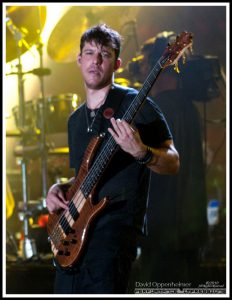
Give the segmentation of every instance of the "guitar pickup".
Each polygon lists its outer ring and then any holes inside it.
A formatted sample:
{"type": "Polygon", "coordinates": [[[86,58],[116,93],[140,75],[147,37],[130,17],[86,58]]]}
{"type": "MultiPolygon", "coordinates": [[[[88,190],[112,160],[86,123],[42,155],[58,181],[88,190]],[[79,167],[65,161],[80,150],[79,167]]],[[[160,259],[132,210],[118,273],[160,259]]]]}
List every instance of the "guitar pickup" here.
{"type": "Polygon", "coordinates": [[[70,255],[70,251],[66,250],[64,253],[65,256],[69,256],[70,255]]]}
{"type": "Polygon", "coordinates": [[[77,242],[77,240],[75,239],[71,239],[70,242],[72,244],[76,244],[77,242]]]}
{"type": "Polygon", "coordinates": [[[69,241],[63,240],[62,239],[62,244],[65,246],[69,245],[69,241]]]}

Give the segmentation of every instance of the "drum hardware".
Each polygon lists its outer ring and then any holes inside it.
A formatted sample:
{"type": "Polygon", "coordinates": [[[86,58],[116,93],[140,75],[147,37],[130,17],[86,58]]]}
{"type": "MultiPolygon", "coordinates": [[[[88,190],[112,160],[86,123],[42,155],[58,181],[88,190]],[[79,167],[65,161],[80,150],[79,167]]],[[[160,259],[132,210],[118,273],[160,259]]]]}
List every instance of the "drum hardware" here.
{"type": "Polygon", "coordinates": [[[6,230],[7,238],[6,245],[7,243],[8,248],[8,252],[12,253],[18,260],[19,256],[17,243],[13,234],[8,230],[6,230]]]}
{"type": "MultiPolygon", "coordinates": [[[[44,76],[49,75],[51,74],[51,70],[47,68],[37,68],[26,72],[22,72],[22,75],[31,74],[33,74],[39,76],[44,76]]],[[[6,76],[14,75],[18,75],[18,72],[9,72],[11,73],[6,73],[6,76]]]]}
{"type": "MultiPolygon", "coordinates": [[[[13,22],[11,20],[11,24],[9,24],[9,22],[6,23],[8,27],[13,35],[16,43],[17,54],[18,58],[18,73],[18,83],[19,105],[19,127],[22,129],[24,126],[24,120],[25,116],[24,115],[24,92],[23,79],[22,70],[21,57],[22,53],[21,49],[22,45],[21,41],[23,37],[19,35],[19,31],[14,30],[13,32],[12,27],[13,22]]],[[[23,228],[24,232],[25,240],[27,240],[27,245],[28,245],[30,241],[28,235],[28,219],[26,215],[28,214],[27,204],[28,202],[27,181],[27,161],[24,157],[21,162],[22,180],[23,201],[24,203],[24,212],[25,212],[23,220],[23,228]]],[[[27,259],[29,254],[26,249],[29,246],[25,247],[24,246],[23,257],[27,259]]],[[[23,146],[25,143],[25,138],[23,134],[22,135],[22,140],[23,146]]]]}
{"type": "Polygon", "coordinates": [[[25,159],[32,159],[37,158],[41,156],[41,152],[40,145],[26,146],[21,146],[19,145],[15,147],[14,154],[17,157],[21,157],[25,159]]]}
{"type": "Polygon", "coordinates": [[[60,155],[65,155],[69,154],[69,148],[67,147],[56,147],[58,148],[49,149],[48,154],[51,155],[55,155],[60,154],[58,155],[62,154],[60,155]]]}
{"type": "Polygon", "coordinates": [[[21,131],[17,130],[11,130],[9,131],[10,130],[6,131],[6,137],[21,137],[22,135],[21,131]]]}
{"type": "MultiPolygon", "coordinates": [[[[42,72],[43,68],[42,61],[42,44],[39,35],[42,29],[42,10],[38,7],[33,7],[32,18],[30,14],[31,10],[27,7],[18,7],[7,7],[6,25],[8,30],[7,33],[7,59],[13,59],[10,54],[15,56],[16,51],[18,62],[17,68],[18,84],[19,106],[18,117],[18,129],[20,130],[22,137],[22,158],[21,163],[22,183],[23,205],[23,212],[22,217],[23,225],[24,239],[22,242],[22,255],[24,259],[28,259],[32,257],[37,257],[37,253],[35,240],[29,238],[29,218],[31,214],[29,209],[28,192],[28,176],[27,172],[28,154],[38,155],[39,147],[30,148],[27,144],[28,137],[27,135],[28,129],[25,125],[25,110],[24,83],[23,76],[25,75],[22,69],[21,57],[24,52],[30,49],[30,40],[29,42],[30,32],[25,28],[19,28],[19,24],[22,19],[25,20],[30,16],[30,21],[27,28],[32,28],[32,26],[37,18],[40,23],[35,25],[36,28],[33,37],[34,40],[39,39],[38,48],[40,56],[40,66],[39,71],[35,69],[30,72],[38,75],[40,79],[42,99],[44,100],[44,93],[43,80],[42,78],[46,72],[42,72]],[[14,41],[13,46],[9,43],[13,36],[14,41]],[[24,18],[21,13],[25,10],[25,14],[24,18]],[[17,20],[18,24],[13,23],[15,18],[17,20]],[[36,19],[35,13],[39,14],[36,19]],[[27,35],[28,41],[24,39],[27,35]]],[[[41,122],[41,147],[40,149],[42,161],[43,197],[45,199],[47,190],[46,181],[46,151],[44,123],[44,109],[42,109],[41,114],[42,119],[41,122]]]]}
{"type": "MultiPolygon", "coordinates": [[[[45,202],[47,194],[47,156],[46,135],[46,127],[45,122],[46,118],[45,101],[44,82],[43,78],[44,74],[44,72],[42,72],[37,74],[39,77],[40,83],[40,87],[42,99],[42,105],[39,106],[41,115],[41,160],[42,180],[42,196],[43,202],[45,206],[43,207],[46,207],[46,202],[45,202]]],[[[37,49],[39,54],[40,62],[40,69],[44,71],[43,64],[43,45],[42,40],[40,35],[39,37],[39,41],[37,45],[37,49]]],[[[43,29],[42,28],[41,17],[38,18],[39,22],[39,28],[43,29]]],[[[41,9],[40,12],[41,14],[41,9]]]]}
{"type": "Polygon", "coordinates": [[[19,202],[18,205],[18,215],[20,220],[21,220],[22,222],[25,217],[29,218],[33,216],[33,213],[44,210],[43,209],[43,204],[41,200],[31,200],[29,201],[27,206],[28,210],[29,211],[25,212],[24,204],[23,202],[19,202]]]}

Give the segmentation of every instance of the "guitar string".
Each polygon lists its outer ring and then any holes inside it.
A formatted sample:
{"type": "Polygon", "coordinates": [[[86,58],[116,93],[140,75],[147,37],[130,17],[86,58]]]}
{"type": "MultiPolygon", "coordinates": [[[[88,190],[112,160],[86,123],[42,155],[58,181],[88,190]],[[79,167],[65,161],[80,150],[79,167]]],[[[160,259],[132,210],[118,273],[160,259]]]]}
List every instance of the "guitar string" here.
{"type": "MultiPolygon", "coordinates": [[[[99,167],[96,168],[95,164],[94,164],[90,171],[90,172],[86,177],[84,180],[82,185],[85,190],[84,184],[86,184],[87,185],[86,189],[88,189],[88,180],[91,182],[89,184],[91,188],[91,186],[92,184],[90,176],[91,175],[90,173],[93,173],[93,175],[95,175],[99,168],[99,167]]],[[[80,199],[79,197],[79,204],[76,208],[76,205],[74,204],[75,208],[69,207],[69,209],[68,211],[71,212],[66,218],[66,219],[68,222],[72,220],[72,213],[74,213],[76,212],[74,210],[80,208],[78,207],[82,204],[83,200],[86,200],[85,196],[83,195],[84,196],[80,199]]],[[[149,88],[150,88],[152,84],[151,83],[149,80],[151,79],[150,77],[155,75],[157,74],[153,74],[155,70],[157,72],[161,71],[160,69],[158,70],[157,71],[156,66],[159,62],[159,60],[149,75],[145,83],[144,82],[144,87],[149,88]]],[[[69,224],[66,227],[64,223],[62,223],[62,222],[61,218],[68,212],[66,211],[65,211],[60,218],[61,219],[57,222],[57,225],[55,226],[53,231],[51,234],[53,237],[56,232],[54,232],[59,226],[60,223],[62,230],[64,226],[64,231],[68,228],[69,224]],[[59,222],[60,220],[61,220],[61,222],[59,222]]],[[[102,157],[106,158],[107,151],[104,150],[109,147],[107,147],[107,144],[110,144],[110,138],[109,141],[108,141],[100,154],[102,153],[102,157]]],[[[133,109],[134,104],[131,109],[131,105],[128,110],[125,114],[124,116],[129,115],[132,113],[134,109],[134,107],[133,109]]],[[[79,190],[73,194],[75,195],[71,198],[75,198],[76,195],[79,190]]],[[[99,159],[101,164],[101,155],[99,155],[99,159]]],[[[60,232],[59,237],[62,237],[62,232],[60,232]]],[[[69,201],[74,203],[74,202],[73,199],[69,201]]],[[[166,61],[167,59],[163,60],[166,61]]],[[[133,103],[133,102],[131,103],[132,105],[133,103]]],[[[99,161],[98,164],[99,166],[99,161]]],[[[104,168],[104,163],[103,166],[104,168]]],[[[81,186],[80,189],[81,190],[81,186]]]]}

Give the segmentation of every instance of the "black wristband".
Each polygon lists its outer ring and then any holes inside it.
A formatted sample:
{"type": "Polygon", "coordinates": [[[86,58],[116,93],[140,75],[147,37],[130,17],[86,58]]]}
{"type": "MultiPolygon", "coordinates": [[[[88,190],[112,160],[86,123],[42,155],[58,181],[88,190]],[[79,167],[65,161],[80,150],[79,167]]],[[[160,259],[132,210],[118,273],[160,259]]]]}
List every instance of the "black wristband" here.
{"type": "Polygon", "coordinates": [[[144,157],[140,158],[136,158],[136,161],[140,164],[144,165],[148,163],[152,160],[153,156],[153,154],[152,150],[148,147],[147,146],[147,151],[144,157]]]}

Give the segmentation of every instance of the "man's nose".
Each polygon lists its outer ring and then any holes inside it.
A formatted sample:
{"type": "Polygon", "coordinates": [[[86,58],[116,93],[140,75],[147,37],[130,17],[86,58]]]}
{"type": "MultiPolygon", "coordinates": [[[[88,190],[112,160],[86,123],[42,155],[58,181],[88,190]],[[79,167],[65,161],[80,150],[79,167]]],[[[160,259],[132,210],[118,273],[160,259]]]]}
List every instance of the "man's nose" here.
{"type": "Polygon", "coordinates": [[[97,64],[101,64],[102,62],[102,57],[101,53],[97,53],[94,57],[94,63],[97,64]]]}

